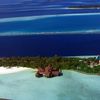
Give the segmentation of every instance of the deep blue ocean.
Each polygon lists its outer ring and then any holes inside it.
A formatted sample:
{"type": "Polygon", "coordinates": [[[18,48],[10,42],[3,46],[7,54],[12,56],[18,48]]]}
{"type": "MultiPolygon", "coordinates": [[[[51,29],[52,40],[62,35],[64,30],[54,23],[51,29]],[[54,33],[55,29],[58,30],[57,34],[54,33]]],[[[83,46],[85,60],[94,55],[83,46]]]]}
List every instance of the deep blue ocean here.
{"type": "Polygon", "coordinates": [[[14,17],[27,16],[43,15],[53,15],[57,14],[55,15],[59,14],[80,13],[99,13],[100,11],[100,0],[1,0],[0,3],[0,18],[14,17]],[[85,9],[70,9],[70,7],[78,7],[76,6],[88,6],[85,9]],[[99,6],[96,8],[92,8],[92,9],[88,7],[89,6],[99,6]]]}
{"type": "Polygon", "coordinates": [[[4,57],[5,56],[52,56],[56,55],[63,56],[76,56],[93,55],[98,55],[100,51],[100,45],[99,47],[100,41],[100,35],[98,34],[69,34],[65,34],[63,35],[38,35],[16,36],[8,36],[0,37],[0,56],[4,57]]]}
{"type": "Polygon", "coordinates": [[[77,15],[69,15],[49,16],[30,17],[20,18],[16,18],[4,19],[0,19],[0,55],[1,57],[10,56],[51,56],[55,55],[64,56],[73,56],[92,55],[96,55],[100,54],[100,45],[99,47],[100,39],[100,14],[81,14],[77,15]]]}
{"type": "Polygon", "coordinates": [[[66,32],[66,33],[71,32],[75,33],[76,31],[76,33],[80,32],[84,32],[84,34],[87,32],[96,32],[100,31],[100,14],[96,14],[97,13],[93,14],[78,14],[80,15],[75,14],[71,15],[72,14],[67,15],[69,14],[63,15],[64,14],[60,15],[55,16],[57,15],[41,16],[34,17],[36,16],[31,17],[27,17],[17,18],[13,19],[15,18],[1,19],[0,22],[0,35],[12,35],[10,34],[19,35],[21,34],[26,35],[28,32],[28,35],[32,34],[36,34],[37,32],[37,34],[43,32],[44,34],[49,33],[49,35],[52,31],[53,34],[56,34],[56,32],[62,32],[61,34],[63,34],[63,32],[66,32]]]}

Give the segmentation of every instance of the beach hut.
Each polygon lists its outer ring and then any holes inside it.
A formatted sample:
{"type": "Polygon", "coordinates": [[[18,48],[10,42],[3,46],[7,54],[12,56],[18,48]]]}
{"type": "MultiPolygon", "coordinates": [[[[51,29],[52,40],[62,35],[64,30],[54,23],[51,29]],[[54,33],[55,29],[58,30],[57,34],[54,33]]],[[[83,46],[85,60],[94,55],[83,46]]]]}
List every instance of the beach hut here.
{"type": "Polygon", "coordinates": [[[53,77],[52,72],[53,67],[49,64],[46,68],[45,66],[45,77],[49,77],[47,78],[52,77],[53,77]]]}
{"type": "Polygon", "coordinates": [[[37,71],[35,76],[38,77],[43,77],[45,70],[44,68],[40,67],[38,67],[37,71]]]}
{"type": "Polygon", "coordinates": [[[54,68],[52,71],[53,76],[60,76],[62,72],[58,69],[60,68],[54,68]]]}
{"type": "Polygon", "coordinates": [[[40,77],[44,76],[48,78],[54,77],[57,76],[61,76],[62,74],[61,70],[58,69],[60,68],[53,68],[52,65],[49,64],[48,66],[44,68],[40,67],[39,66],[38,70],[36,74],[36,77],[40,77]]]}
{"type": "Polygon", "coordinates": [[[98,55],[96,59],[98,64],[99,66],[100,64],[100,55],[98,55]]]}
{"type": "Polygon", "coordinates": [[[38,71],[40,74],[44,74],[45,70],[44,68],[40,67],[39,66],[38,71]]]}

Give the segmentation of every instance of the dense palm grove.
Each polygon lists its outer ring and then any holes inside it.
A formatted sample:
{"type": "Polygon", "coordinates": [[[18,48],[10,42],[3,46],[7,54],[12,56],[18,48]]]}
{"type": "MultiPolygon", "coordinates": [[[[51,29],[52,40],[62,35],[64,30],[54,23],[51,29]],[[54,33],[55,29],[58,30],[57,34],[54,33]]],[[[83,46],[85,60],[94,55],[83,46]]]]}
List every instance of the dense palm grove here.
{"type": "Polygon", "coordinates": [[[53,67],[56,67],[62,69],[75,70],[83,72],[92,73],[100,74],[100,65],[96,65],[95,67],[95,65],[92,67],[89,66],[89,62],[95,62],[96,60],[96,58],[73,58],[75,57],[71,58],[61,57],[57,56],[49,57],[41,57],[37,56],[39,57],[16,57],[4,58],[0,58],[0,66],[4,66],[10,68],[8,67],[16,66],[20,66],[32,68],[36,68],[40,66],[43,67],[47,66],[48,64],[52,64],[53,67]]]}

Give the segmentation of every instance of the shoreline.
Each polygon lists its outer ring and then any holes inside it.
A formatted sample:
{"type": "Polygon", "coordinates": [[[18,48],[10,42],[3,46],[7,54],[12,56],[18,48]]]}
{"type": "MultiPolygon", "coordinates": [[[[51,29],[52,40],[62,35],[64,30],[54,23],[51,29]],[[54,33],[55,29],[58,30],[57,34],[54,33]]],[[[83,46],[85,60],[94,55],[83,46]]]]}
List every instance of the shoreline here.
{"type": "MultiPolygon", "coordinates": [[[[2,66],[0,68],[0,75],[10,74],[19,72],[29,70],[33,70],[31,71],[36,72],[38,70],[36,68],[32,69],[34,68],[30,68],[19,66],[13,66],[15,67],[12,66],[11,68],[2,66]]],[[[95,73],[87,73],[83,71],[73,70],[63,69],[63,71],[72,71],[76,72],[87,75],[95,75],[100,76],[99,74],[95,73]]]]}
{"type": "Polygon", "coordinates": [[[0,75],[7,74],[9,74],[19,72],[27,70],[31,70],[36,71],[36,69],[29,68],[25,67],[17,66],[9,68],[10,67],[7,68],[3,66],[1,66],[0,69],[0,75]]]}
{"type": "Polygon", "coordinates": [[[65,71],[73,71],[79,73],[86,75],[88,75],[92,76],[93,75],[100,76],[100,74],[96,73],[90,73],[82,71],[70,69],[69,70],[65,69],[65,71]]]}

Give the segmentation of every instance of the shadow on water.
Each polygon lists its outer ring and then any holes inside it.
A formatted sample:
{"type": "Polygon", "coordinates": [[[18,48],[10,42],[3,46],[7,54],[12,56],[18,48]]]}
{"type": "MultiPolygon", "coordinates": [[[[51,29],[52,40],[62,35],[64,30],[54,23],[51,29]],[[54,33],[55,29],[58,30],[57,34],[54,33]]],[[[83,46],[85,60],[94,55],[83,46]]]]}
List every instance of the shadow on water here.
{"type": "Polygon", "coordinates": [[[0,98],[0,100],[13,100],[11,99],[10,99],[0,98]]]}

